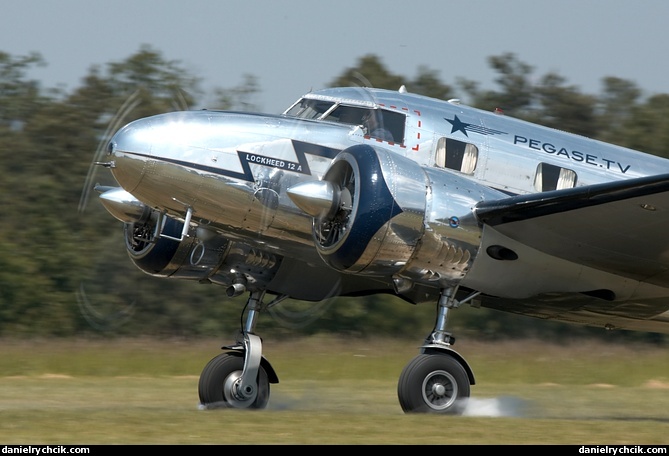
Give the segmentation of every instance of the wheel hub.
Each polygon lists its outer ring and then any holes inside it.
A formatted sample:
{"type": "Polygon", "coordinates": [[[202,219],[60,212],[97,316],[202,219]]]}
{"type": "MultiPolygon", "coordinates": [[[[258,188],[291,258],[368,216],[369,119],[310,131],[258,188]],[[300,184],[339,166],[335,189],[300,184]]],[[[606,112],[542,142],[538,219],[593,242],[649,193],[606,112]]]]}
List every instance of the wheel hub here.
{"type": "Polygon", "coordinates": [[[423,386],[423,398],[426,404],[433,410],[443,410],[449,408],[454,402],[458,396],[458,387],[455,378],[449,373],[442,370],[433,372],[424,379],[423,386]]]}
{"type": "Polygon", "coordinates": [[[241,377],[242,371],[237,371],[230,374],[226,379],[223,386],[223,392],[225,400],[234,408],[247,408],[252,404],[255,398],[254,394],[250,396],[244,396],[240,390],[241,382],[241,377]]]}
{"type": "Polygon", "coordinates": [[[437,383],[435,383],[432,388],[433,394],[440,397],[445,395],[446,393],[446,388],[443,384],[437,383]]]}

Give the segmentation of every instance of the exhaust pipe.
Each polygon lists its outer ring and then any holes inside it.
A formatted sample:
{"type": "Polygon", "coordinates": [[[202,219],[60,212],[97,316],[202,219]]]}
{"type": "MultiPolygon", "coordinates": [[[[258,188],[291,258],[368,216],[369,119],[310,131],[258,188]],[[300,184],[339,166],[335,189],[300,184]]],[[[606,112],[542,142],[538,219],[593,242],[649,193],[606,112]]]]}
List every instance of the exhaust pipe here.
{"type": "Polygon", "coordinates": [[[236,279],[231,286],[226,289],[226,293],[228,297],[236,297],[242,295],[246,290],[246,279],[242,277],[236,279]]]}

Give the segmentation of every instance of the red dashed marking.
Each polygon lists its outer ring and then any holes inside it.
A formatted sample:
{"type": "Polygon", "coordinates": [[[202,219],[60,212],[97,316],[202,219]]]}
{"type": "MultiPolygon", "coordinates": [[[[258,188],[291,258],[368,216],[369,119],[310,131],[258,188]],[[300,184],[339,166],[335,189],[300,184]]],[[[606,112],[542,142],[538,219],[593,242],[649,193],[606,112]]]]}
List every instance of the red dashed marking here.
{"type": "MultiPolygon", "coordinates": [[[[417,127],[421,129],[422,123],[421,119],[418,119],[417,123],[417,127]]],[[[418,115],[419,117],[421,116],[421,112],[418,110],[414,110],[414,113],[418,115]]],[[[417,151],[419,150],[419,144],[416,145],[416,146],[412,148],[412,150],[417,151]]],[[[417,135],[417,141],[420,141],[420,132],[418,132],[417,135]]]]}
{"type": "Polygon", "coordinates": [[[368,135],[364,135],[363,138],[367,140],[372,140],[377,142],[384,143],[394,146],[397,146],[402,148],[406,148],[407,147],[403,144],[399,144],[393,141],[386,141],[378,138],[372,137],[368,135]]]}
{"type": "MultiPolygon", "coordinates": [[[[402,148],[406,148],[405,144],[398,144],[394,142],[386,141],[377,138],[373,138],[369,135],[365,135],[363,139],[374,140],[383,143],[383,142],[387,143],[391,145],[397,145],[402,148]]],[[[407,112],[409,111],[409,108],[405,107],[398,108],[397,106],[391,105],[389,107],[393,109],[400,109],[407,112]]],[[[422,122],[419,118],[417,121],[417,127],[420,128],[422,127],[422,122]]],[[[418,152],[420,144],[418,144],[411,149],[418,152]]],[[[420,117],[422,113],[418,110],[414,110],[413,112],[420,117]]],[[[420,142],[421,134],[419,131],[416,138],[420,142]]],[[[379,104],[379,106],[385,107],[385,104],[379,104]]]]}

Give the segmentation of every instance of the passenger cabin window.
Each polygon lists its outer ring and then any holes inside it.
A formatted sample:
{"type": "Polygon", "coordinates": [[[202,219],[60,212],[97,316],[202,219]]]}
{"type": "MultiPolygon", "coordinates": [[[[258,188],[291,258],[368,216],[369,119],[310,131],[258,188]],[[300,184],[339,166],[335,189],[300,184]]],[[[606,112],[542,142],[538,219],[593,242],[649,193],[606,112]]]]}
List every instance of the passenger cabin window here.
{"type": "Polygon", "coordinates": [[[288,116],[309,119],[317,119],[353,125],[360,125],[366,134],[371,137],[400,144],[404,142],[406,116],[401,113],[376,108],[339,104],[328,101],[309,99],[301,99],[284,113],[288,116]]]}
{"type": "Polygon", "coordinates": [[[540,163],[537,168],[534,185],[538,191],[548,191],[575,187],[577,180],[577,174],[572,170],[545,163],[540,163]]]}
{"type": "Polygon", "coordinates": [[[436,166],[455,170],[467,174],[473,174],[477,164],[478,156],[478,148],[473,144],[464,142],[450,138],[441,137],[437,142],[435,161],[436,166]]]}

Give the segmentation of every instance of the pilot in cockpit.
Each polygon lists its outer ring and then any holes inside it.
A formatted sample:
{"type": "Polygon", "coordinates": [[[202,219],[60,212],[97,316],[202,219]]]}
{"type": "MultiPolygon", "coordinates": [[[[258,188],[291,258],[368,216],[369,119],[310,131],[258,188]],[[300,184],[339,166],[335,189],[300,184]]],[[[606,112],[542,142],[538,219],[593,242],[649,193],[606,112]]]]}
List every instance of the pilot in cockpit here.
{"type": "Polygon", "coordinates": [[[383,119],[380,113],[376,110],[371,109],[361,119],[362,123],[365,128],[368,135],[372,137],[392,142],[394,139],[392,134],[383,126],[383,119]]]}

